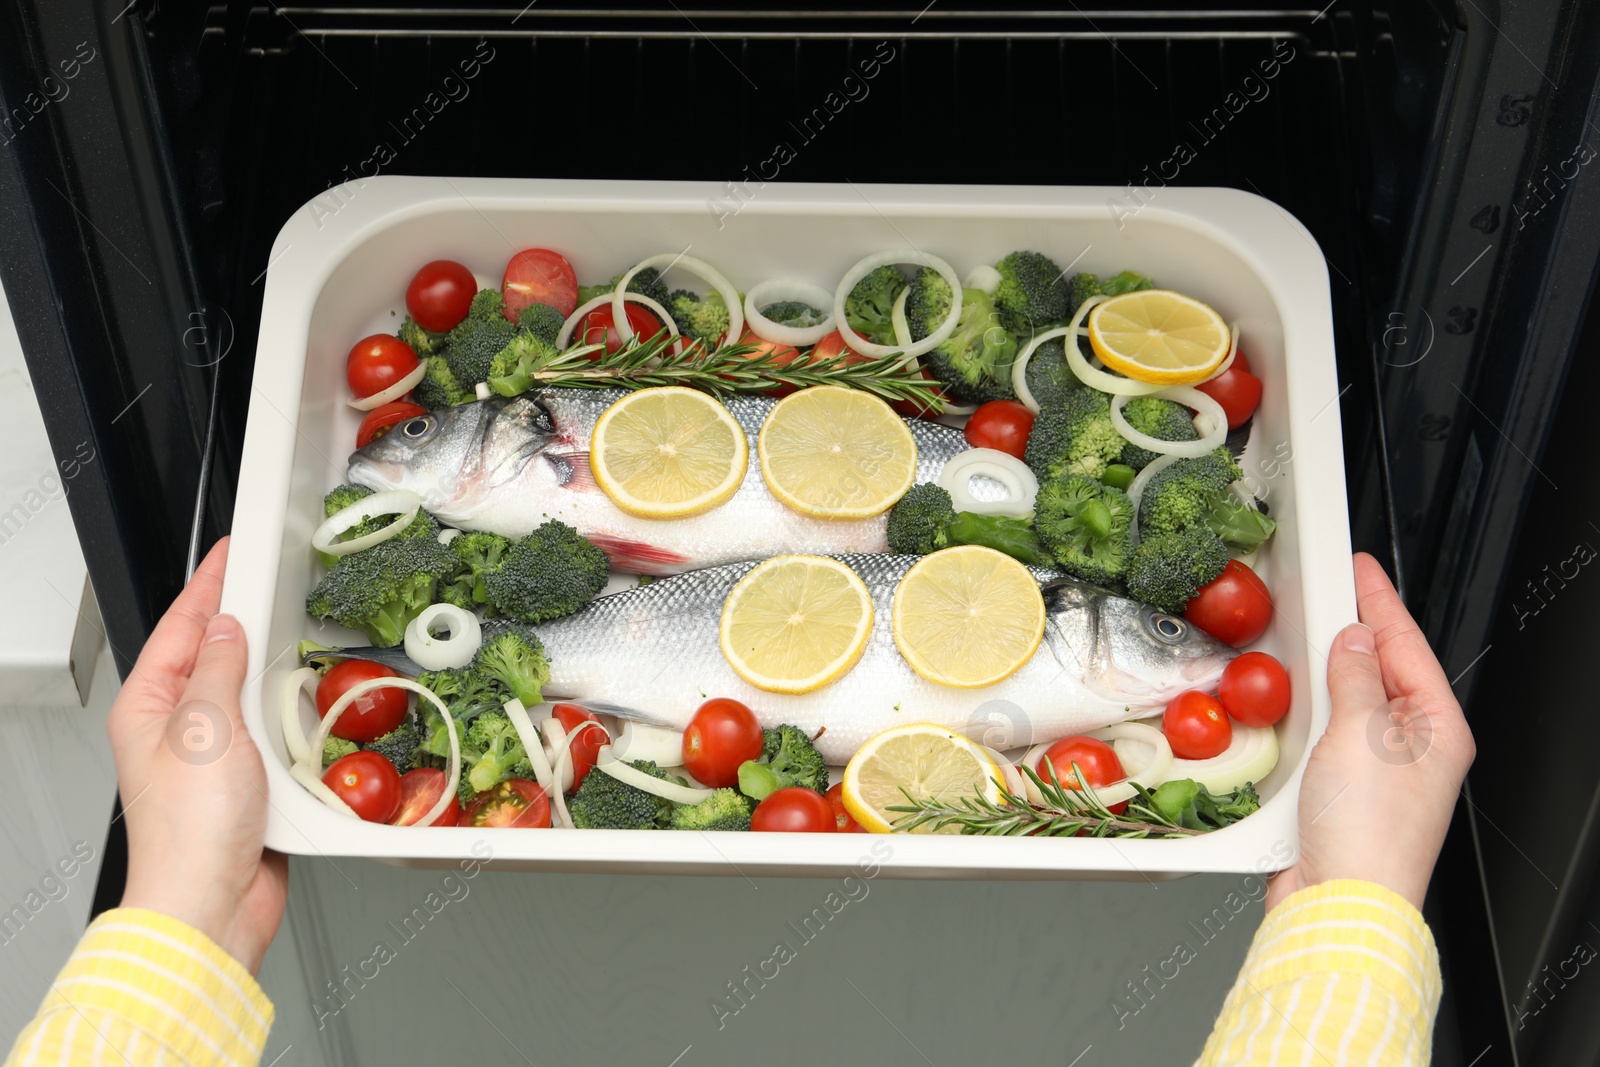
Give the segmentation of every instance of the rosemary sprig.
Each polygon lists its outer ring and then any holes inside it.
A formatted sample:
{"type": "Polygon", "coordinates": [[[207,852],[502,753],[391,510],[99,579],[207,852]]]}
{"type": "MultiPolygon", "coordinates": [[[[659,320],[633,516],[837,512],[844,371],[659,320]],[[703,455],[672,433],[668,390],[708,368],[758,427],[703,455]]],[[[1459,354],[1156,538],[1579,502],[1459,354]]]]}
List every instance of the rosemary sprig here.
{"type": "Polygon", "coordinates": [[[828,358],[802,358],[783,364],[776,353],[750,344],[727,345],[711,350],[699,343],[685,341],[680,352],[671,351],[676,339],[664,332],[645,340],[636,335],[615,353],[606,353],[602,344],[582,344],[533,361],[529,366],[534,383],[571,388],[641,388],[679,384],[718,394],[764,392],[782,384],[802,388],[819,385],[852,386],[890,401],[913,400],[936,410],[943,408],[934,382],[924,377],[916,363],[898,354],[851,363],[844,354],[828,358]]]}
{"type": "MultiPolygon", "coordinates": [[[[902,788],[909,804],[888,806],[887,811],[905,813],[908,817],[895,820],[894,830],[905,833],[925,826],[938,830],[954,825],[965,835],[1000,836],[1079,836],[1134,838],[1155,835],[1172,838],[1198,835],[1205,832],[1182,827],[1139,800],[1130,801],[1122,815],[1113,814],[1087,784],[1082,791],[1062,787],[1051,764],[1045,763],[1048,781],[1028,767],[1019,768],[1040,792],[1044,804],[1036,804],[1001,787],[1001,802],[982,795],[965,796],[951,802],[929,797],[916,798],[902,788]]],[[[1080,783],[1087,780],[1075,762],[1071,771],[1080,783]]]]}

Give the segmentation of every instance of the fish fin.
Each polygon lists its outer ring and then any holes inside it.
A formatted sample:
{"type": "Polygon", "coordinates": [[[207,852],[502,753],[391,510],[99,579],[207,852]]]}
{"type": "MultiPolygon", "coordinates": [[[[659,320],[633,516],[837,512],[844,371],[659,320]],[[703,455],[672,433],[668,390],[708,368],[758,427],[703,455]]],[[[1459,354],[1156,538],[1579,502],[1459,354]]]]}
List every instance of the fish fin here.
{"type": "Polygon", "coordinates": [[[634,708],[603,701],[585,700],[580,702],[585,709],[598,714],[607,714],[643,725],[672,730],[681,729],[678,725],[653,714],[634,708]]]}
{"type": "Polygon", "coordinates": [[[633,574],[667,575],[683,569],[691,561],[686,556],[639,541],[590,533],[587,538],[605,553],[617,570],[633,574]]]}
{"type": "Polygon", "coordinates": [[[574,492],[590,492],[599,490],[598,484],[594,477],[588,453],[580,451],[572,451],[552,454],[552,458],[560,461],[566,467],[566,476],[563,482],[563,489],[574,492]]]}

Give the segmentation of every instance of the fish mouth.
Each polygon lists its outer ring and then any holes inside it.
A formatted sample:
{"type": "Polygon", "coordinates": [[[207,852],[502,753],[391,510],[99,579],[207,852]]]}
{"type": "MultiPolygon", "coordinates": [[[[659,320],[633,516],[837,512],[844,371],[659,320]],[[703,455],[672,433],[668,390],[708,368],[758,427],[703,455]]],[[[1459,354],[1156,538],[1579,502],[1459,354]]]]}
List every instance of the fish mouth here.
{"type": "Polygon", "coordinates": [[[358,454],[352,455],[347,468],[347,480],[382,492],[404,488],[405,465],[397,462],[373,460],[358,454]]]}

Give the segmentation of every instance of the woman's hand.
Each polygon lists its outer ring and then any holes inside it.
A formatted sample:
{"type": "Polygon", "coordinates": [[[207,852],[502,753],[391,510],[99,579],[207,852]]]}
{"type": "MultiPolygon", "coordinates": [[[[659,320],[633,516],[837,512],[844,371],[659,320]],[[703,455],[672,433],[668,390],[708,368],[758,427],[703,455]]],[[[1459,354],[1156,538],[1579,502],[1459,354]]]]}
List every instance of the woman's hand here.
{"type": "Polygon", "coordinates": [[[1354,558],[1359,618],[1363,621],[1340,632],[1329,654],[1328,682],[1333,701],[1329,727],[1313,751],[1301,786],[1299,811],[1300,855],[1299,863],[1274,877],[1265,902],[1269,909],[1295,890],[1337,878],[1365,879],[1392,889],[1420,908],[1464,778],[1475,754],[1475,744],[1444,672],[1380,565],[1364,552],[1354,558]]]}
{"type": "Polygon", "coordinates": [[[215,546],[152,633],[109,712],[108,723],[129,845],[128,875],[122,905],[162,912],[198,928],[255,974],[280,923],[286,903],[287,856],[263,851],[267,806],[265,775],[261,758],[242,721],[240,700],[247,660],[245,636],[237,620],[217,613],[229,545],[226,537],[215,546]]]}

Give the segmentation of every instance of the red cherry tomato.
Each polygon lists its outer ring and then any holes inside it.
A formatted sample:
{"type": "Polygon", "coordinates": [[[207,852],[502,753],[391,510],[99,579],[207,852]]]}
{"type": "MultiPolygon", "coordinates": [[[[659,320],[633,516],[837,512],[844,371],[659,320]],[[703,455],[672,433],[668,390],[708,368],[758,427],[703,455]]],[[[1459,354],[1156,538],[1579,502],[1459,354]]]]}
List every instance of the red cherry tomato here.
{"type": "Polygon", "coordinates": [[[1218,698],[1230,716],[1244,725],[1254,727],[1272,726],[1282,718],[1290,706],[1290,680],[1285,668],[1276,658],[1264,652],[1252,651],[1240,655],[1225,668],[1220,680],[1218,698]]]}
{"type": "Polygon", "coordinates": [[[1245,564],[1237,560],[1230,560],[1219,578],[1200,589],[1195,597],[1187,603],[1184,614],[1186,619],[1205,632],[1235,647],[1241,647],[1255,640],[1265,631],[1272,614],[1272,599],[1264,582],[1245,564]]]}
{"type": "Polygon", "coordinates": [[[478,291],[476,279],[470,270],[458,262],[450,260],[436,260],[423,265],[408,285],[405,298],[407,309],[413,319],[425,330],[436,333],[449,331],[467,316],[471,301],[478,291]]]}
{"type": "MultiPolygon", "coordinates": [[[[604,729],[584,728],[581,734],[572,741],[568,749],[574,770],[572,791],[576,790],[597,761],[599,748],[609,743],[604,729]]],[[[553,705],[552,712],[559,721],[563,729],[569,736],[585,721],[598,722],[598,716],[575,704],[558,703],[553,705]]]]}
{"type": "Polygon", "coordinates": [[[772,793],[756,807],[751,820],[751,831],[768,832],[836,832],[837,822],[833,809],[824,796],[804,787],[791,786],[772,793]]]}
{"type": "Polygon", "coordinates": [[[502,284],[503,313],[508,320],[515,323],[524,309],[533,304],[546,304],[556,309],[564,318],[571,315],[577,306],[578,281],[570,261],[558,253],[547,249],[534,248],[519,252],[508,262],[502,284]]]}
{"type": "Polygon", "coordinates": [[[965,428],[966,439],[973,447],[999,450],[1020,459],[1024,458],[1028,438],[1035,420],[1034,414],[1020,402],[1002,399],[983,403],[971,416],[965,428]]]}
{"type": "Polygon", "coordinates": [[[1248,373],[1253,373],[1251,365],[1243,349],[1236,349],[1234,360],[1229,369],[1238,369],[1248,373]]]}
{"type": "Polygon", "coordinates": [[[716,788],[737,786],[739,766],[746,761],[759,758],[762,752],[763,738],[761,726],[752,711],[740,701],[724,698],[714,698],[703,703],[696,712],[685,731],[683,741],[684,767],[694,779],[709,787],[716,788]]]}
{"type": "Polygon", "coordinates": [[[387,334],[376,334],[364,338],[353,346],[347,357],[347,381],[355,397],[360,399],[372,396],[393,385],[415,370],[420,361],[414,350],[398,337],[387,334]]]}
{"type": "Polygon", "coordinates": [[[1239,428],[1249,421],[1259,404],[1263,390],[1262,380],[1251,373],[1241,351],[1226,372],[1211,380],[1197,385],[1198,389],[1218,402],[1223,408],[1230,430],[1239,428]]]}
{"type": "MultiPolygon", "coordinates": [[[[738,344],[754,346],[754,350],[745,358],[760,358],[771,354],[775,363],[782,368],[797,360],[803,363],[813,358],[810,352],[804,353],[792,346],[766,340],[757,335],[752,329],[747,328],[739,340],[738,344]]],[[[765,391],[767,395],[777,397],[785,396],[796,391],[794,385],[782,384],[765,391]]],[[[849,359],[848,362],[857,362],[859,359],[849,359]]]]}
{"type": "Polygon", "coordinates": [[[824,796],[834,816],[834,832],[862,833],[866,832],[844,806],[842,798],[842,783],[832,785],[824,796]]]}
{"type": "Polygon", "coordinates": [[[551,825],[549,800],[543,789],[535,782],[519,778],[509,778],[477,796],[463,814],[460,824],[480,827],[547,828],[551,825]]]}
{"type": "MultiPolygon", "coordinates": [[[[1126,775],[1120,760],[1110,745],[1098,739],[1081,735],[1064,739],[1055,743],[1046,751],[1037,772],[1048,781],[1047,766],[1054,771],[1057,781],[1071,789],[1080,789],[1079,779],[1071,772],[1075,762],[1092,790],[1123,780],[1126,775]]],[[[1126,809],[1127,801],[1107,806],[1113,814],[1120,814],[1126,809]]]]}
{"type": "MultiPolygon", "coordinates": [[[[397,688],[377,688],[357,698],[343,711],[331,730],[333,736],[357,742],[373,741],[395,729],[405,717],[408,704],[407,691],[397,688]]],[[[361,682],[380,677],[397,677],[397,672],[383,665],[370,661],[351,659],[335,665],[320,680],[315,694],[319,717],[324,717],[338,699],[349,689],[361,682]]]]}
{"type": "Polygon", "coordinates": [[[1179,759],[1198,760],[1209,759],[1222,753],[1231,742],[1232,728],[1223,706],[1216,698],[1197,690],[1191,690],[1180,694],[1169,703],[1163,715],[1162,727],[1174,755],[1179,759]]]}
{"type": "MultiPolygon", "coordinates": [[[[835,330],[826,335],[810,349],[811,358],[817,360],[830,359],[844,353],[846,365],[870,362],[870,358],[849,348],[839,331],[835,330]]],[[[910,417],[936,418],[939,413],[925,405],[913,400],[891,401],[891,407],[900,414],[910,417]]],[[[935,381],[925,367],[921,367],[921,376],[931,382],[935,381]]],[[[935,385],[932,392],[937,396],[944,396],[943,391],[935,385]]]]}
{"type": "Polygon", "coordinates": [[[392,401],[374,409],[365,416],[358,430],[357,439],[357,448],[363,448],[372,441],[383,436],[396,425],[418,415],[423,415],[427,413],[426,409],[416,404],[406,401],[392,401]]]}
{"type": "Polygon", "coordinates": [[[388,822],[401,804],[402,790],[399,773],[388,759],[374,752],[356,751],[335,761],[323,774],[323,782],[365,821],[388,822]]]}
{"type": "MultiPolygon", "coordinates": [[[[447,778],[444,772],[435,768],[419,768],[408,771],[400,776],[401,799],[398,809],[389,821],[394,825],[404,826],[416,824],[431,810],[445,789],[447,778]]],[[[461,808],[458,800],[453,799],[443,812],[428,825],[435,826],[457,826],[461,816],[461,808]]]]}
{"type": "MultiPolygon", "coordinates": [[[[607,353],[613,353],[620,349],[623,343],[616,328],[612,307],[608,304],[601,304],[587,313],[578,321],[572,336],[572,344],[605,343],[607,353]]],[[[662,330],[663,326],[659,319],[646,308],[629,300],[624,306],[628,327],[642,340],[648,340],[662,330]]]]}

